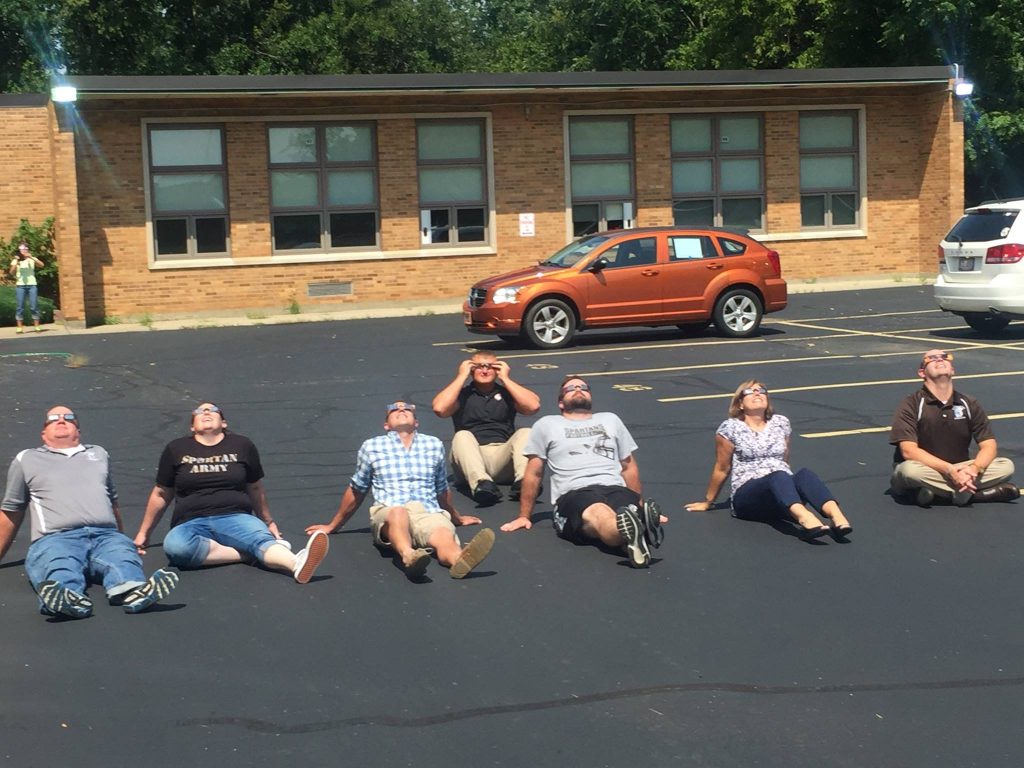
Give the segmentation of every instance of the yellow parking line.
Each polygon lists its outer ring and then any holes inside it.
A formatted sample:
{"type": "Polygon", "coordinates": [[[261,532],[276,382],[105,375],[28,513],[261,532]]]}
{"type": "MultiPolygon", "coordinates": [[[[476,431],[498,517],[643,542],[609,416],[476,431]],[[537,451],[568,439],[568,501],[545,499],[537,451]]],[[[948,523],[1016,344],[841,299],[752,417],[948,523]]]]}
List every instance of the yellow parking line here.
{"type": "MultiPolygon", "coordinates": [[[[798,392],[895,384],[919,384],[920,378],[914,378],[908,378],[840,383],[783,388],[771,388],[771,394],[777,394],[791,392],[798,392]]],[[[680,397],[658,398],[658,402],[667,403],[697,401],[732,397],[732,392],[705,395],[699,395],[680,397]]],[[[956,375],[957,380],[1024,375],[1024,371],[1007,371],[1001,372],[956,375]]]]}
{"type": "Polygon", "coordinates": [[[602,376],[633,375],[638,374],[685,371],[731,367],[739,365],[762,365],[843,359],[848,359],[856,357],[855,355],[825,355],[818,356],[784,359],[772,359],[737,362],[733,361],[722,363],[656,368],[609,371],[587,372],[578,374],[590,378],[602,376]]]}
{"type": "MultiPolygon", "coordinates": [[[[872,433],[888,432],[891,428],[887,426],[885,427],[876,427],[826,432],[810,433],[801,433],[800,436],[807,438],[821,438],[845,436],[872,433]]],[[[1024,412],[988,415],[989,420],[1000,420],[1024,417],[1024,412]]]]}

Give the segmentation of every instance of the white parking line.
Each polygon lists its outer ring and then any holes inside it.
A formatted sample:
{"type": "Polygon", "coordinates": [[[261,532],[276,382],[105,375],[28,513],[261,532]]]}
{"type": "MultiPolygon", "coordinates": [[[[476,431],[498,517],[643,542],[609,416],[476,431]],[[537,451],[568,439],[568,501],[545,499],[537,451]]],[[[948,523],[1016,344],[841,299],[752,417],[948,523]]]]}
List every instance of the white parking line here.
{"type": "Polygon", "coordinates": [[[742,361],[738,363],[734,361],[721,363],[642,369],[588,372],[578,374],[589,378],[603,376],[631,375],[649,373],[673,372],[732,367],[739,365],[763,365],[830,360],[855,358],[855,355],[823,355],[818,356],[782,359],[777,358],[762,360],[742,361]]]}
{"type": "MultiPolygon", "coordinates": [[[[890,429],[889,425],[884,427],[875,427],[825,432],[811,433],[800,433],[800,437],[811,438],[824,438],[846,436],[873,433],[888,432],[890,429]]],[[[1024,412],[1017,413],[997,414],[988,414],[989,420],[1001,420],[1015,418],[1024,418],[1024,412]]]]}

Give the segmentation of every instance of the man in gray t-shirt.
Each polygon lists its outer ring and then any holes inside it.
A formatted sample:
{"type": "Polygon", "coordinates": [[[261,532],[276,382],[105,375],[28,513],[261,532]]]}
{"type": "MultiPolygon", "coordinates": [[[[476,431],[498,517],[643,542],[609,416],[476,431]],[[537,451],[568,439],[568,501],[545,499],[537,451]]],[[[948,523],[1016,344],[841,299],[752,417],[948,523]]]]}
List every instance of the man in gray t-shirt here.
{"type": "Polygon", "coordinates": [[[662,522],[667,522],[654,501],[642,498],[638,465],[633,455],[637,446],[623,422],[613,413],[592,411],[592,398],[589,385],[579,376],[569,376],[560,387],[558,402],[561,414],[543,417],[535,423],[524,451],[529,460],[523,480],[519,517],[502,526],[503,532],[532,528],[531,517],[546,467],[550,472],[554,527],[559,536],[575,543],[602,543],[609,547],[623,548],[634,568],[646,567],[650,562],[650,547],[658,548],[663,540],[662,522]]]}
{"type": "Polygon", "coordinates": [[[143,575],[141,558],[133,542],[124,534],[116,493],[109,471],[109,456],[102,447],[81,444],[78,417],[66,406],[53,406],[45,415],[40,448],[20,451],[10,465],[5,493],[0,506],[0,560],[8,552],[27,510],[31,509],[31,544],[25,559],[25,571],[40,600],[40,612],[45,615],[84,619],[92,614],[93,603],[85,592],[90,580],[104,585],[110,602],[133,614],[146,609],[170,593],[178,581],[177,573],[159,569],[148,579],[143,575]]]}

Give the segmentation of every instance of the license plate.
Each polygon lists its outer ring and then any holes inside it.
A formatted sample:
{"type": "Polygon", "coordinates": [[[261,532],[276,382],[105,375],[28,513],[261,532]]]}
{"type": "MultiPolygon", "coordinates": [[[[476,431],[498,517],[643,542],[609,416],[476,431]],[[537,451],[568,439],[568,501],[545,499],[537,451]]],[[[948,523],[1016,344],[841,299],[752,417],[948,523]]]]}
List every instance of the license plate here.
{"type": "Polygon", "coordinates": [[[464,310],[464,325],[472,325],[472,316],[470,312],[464,310]]]}
{"type": "Polygon", "coordinates": [[[973,257],[960,257],[959,260],[959,271],[974,271],[975,258],[973,257]]]}

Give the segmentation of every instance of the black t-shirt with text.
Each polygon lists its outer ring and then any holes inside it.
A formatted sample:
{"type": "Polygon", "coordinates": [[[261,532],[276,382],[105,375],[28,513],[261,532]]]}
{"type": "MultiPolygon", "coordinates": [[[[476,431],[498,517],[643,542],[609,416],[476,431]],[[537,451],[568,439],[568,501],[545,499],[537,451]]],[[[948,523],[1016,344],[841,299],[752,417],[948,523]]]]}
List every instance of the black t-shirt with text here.
{"type": "Polygon", "coordinates": [[[190,435],[169,442],[161,456],[156,478],[156,485],[175,490],[175,504],[171,523],[172,527],[194,518],[233,513],[253,513],[252,501],[247,491],[247,486],[260,480],[264,475],[257,449],[247,437],[228,432],[222,441],[212,446],[203,445],[190,435]]]}

